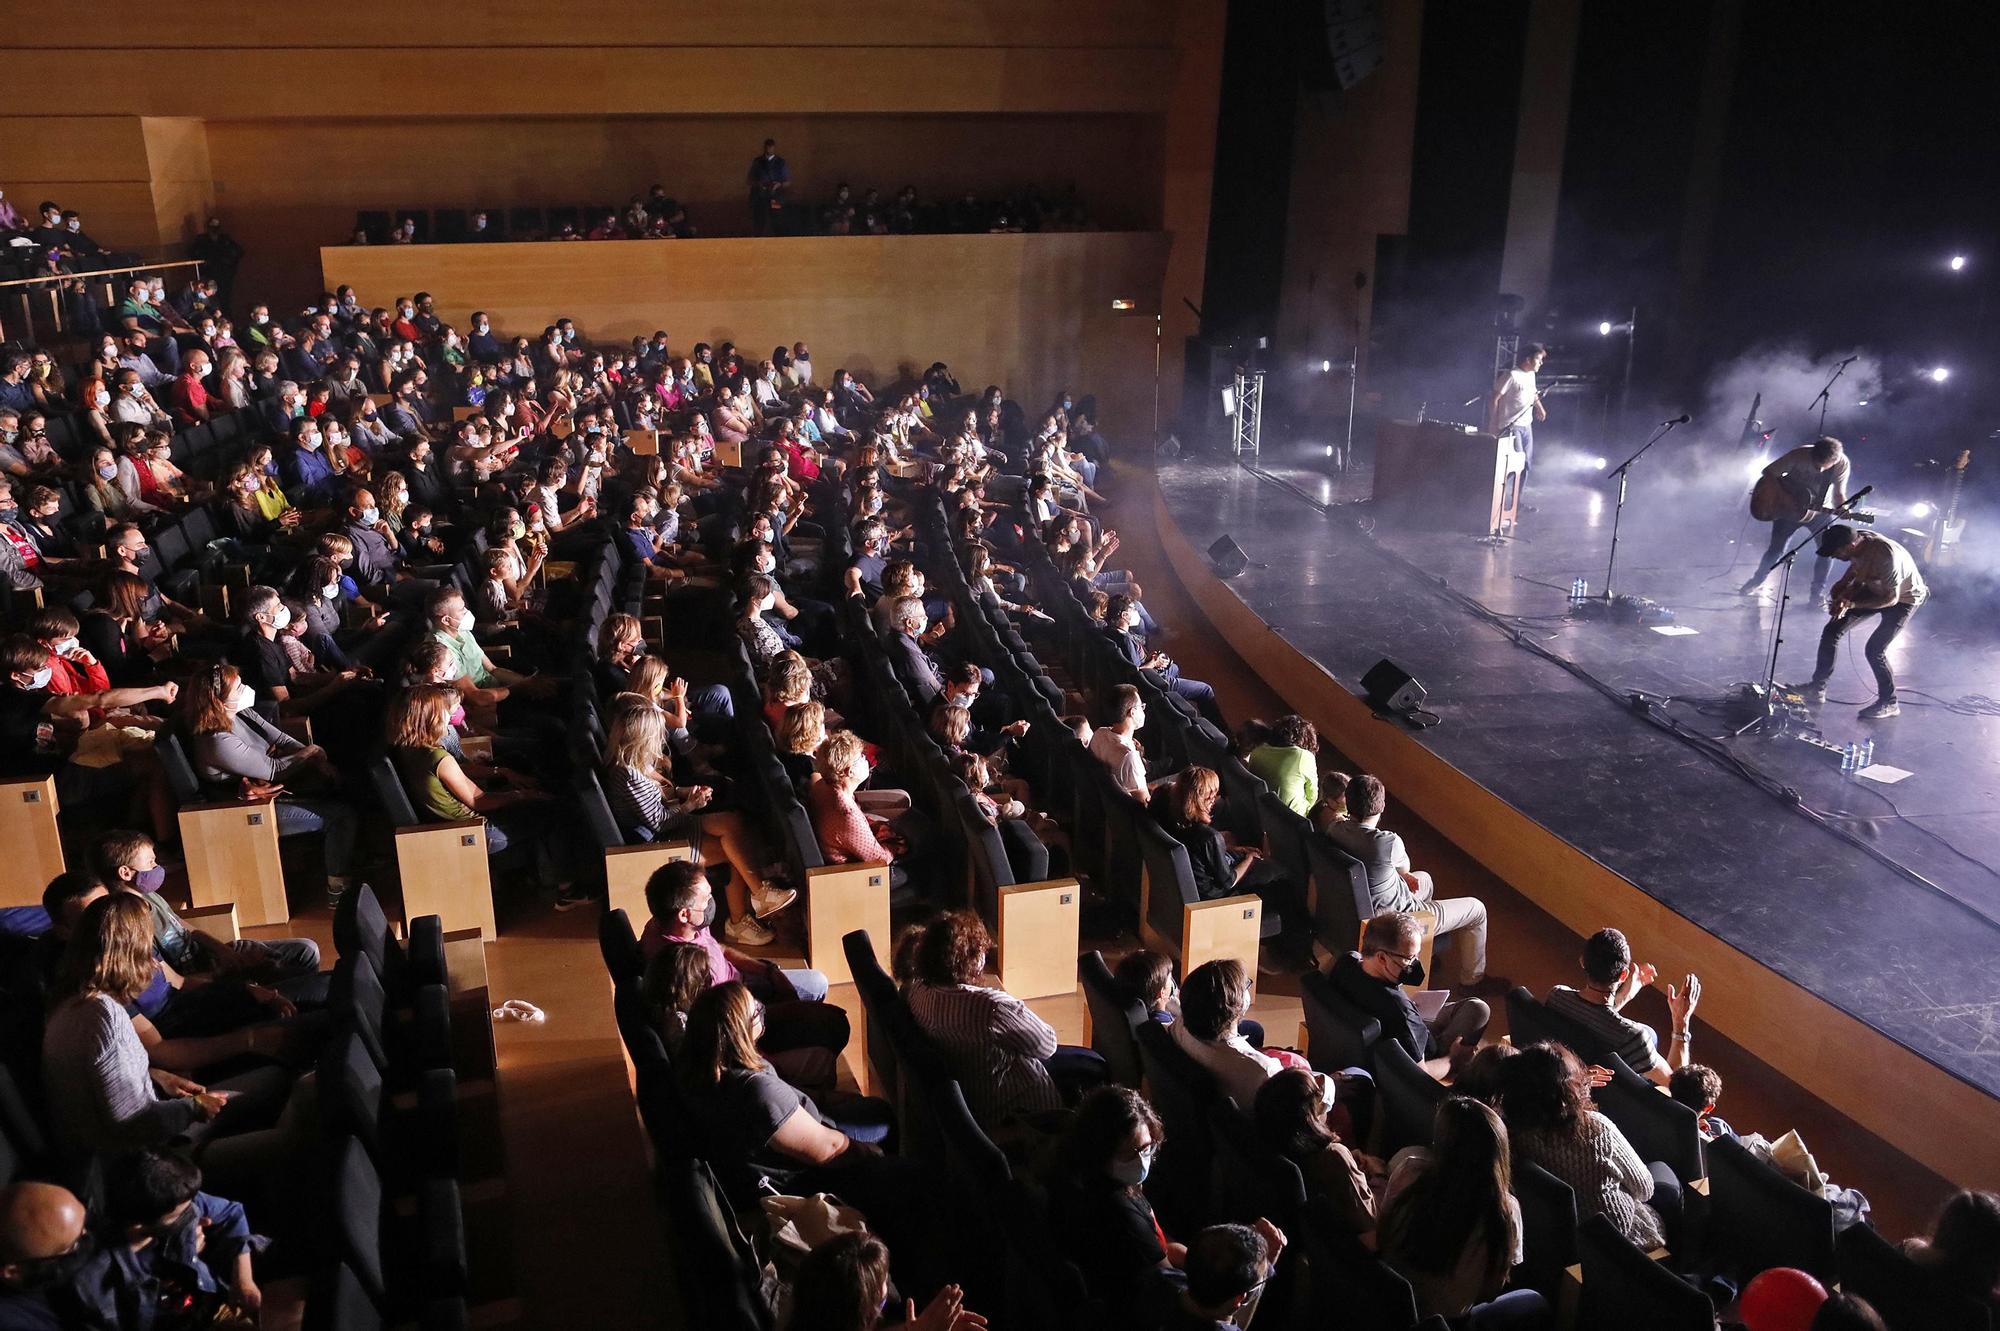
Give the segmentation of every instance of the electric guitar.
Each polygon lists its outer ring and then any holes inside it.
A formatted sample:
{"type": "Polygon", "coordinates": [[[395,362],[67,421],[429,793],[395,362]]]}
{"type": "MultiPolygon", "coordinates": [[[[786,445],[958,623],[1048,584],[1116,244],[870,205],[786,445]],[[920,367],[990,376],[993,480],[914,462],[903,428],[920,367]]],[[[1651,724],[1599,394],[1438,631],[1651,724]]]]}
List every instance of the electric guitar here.
{"type": "Polygon", "coordinates": [[[1925,542],[1922,557],[1925,563],[1929,563],[1955,548],[1965,528],[1966,519],[1957,517],[1966,470],[1970,459],[1970,450],[1963,450],[1957,457],[1952,467],[1953,474],[1948,499],[1943,509],[1934,521],[1925,542]]]}

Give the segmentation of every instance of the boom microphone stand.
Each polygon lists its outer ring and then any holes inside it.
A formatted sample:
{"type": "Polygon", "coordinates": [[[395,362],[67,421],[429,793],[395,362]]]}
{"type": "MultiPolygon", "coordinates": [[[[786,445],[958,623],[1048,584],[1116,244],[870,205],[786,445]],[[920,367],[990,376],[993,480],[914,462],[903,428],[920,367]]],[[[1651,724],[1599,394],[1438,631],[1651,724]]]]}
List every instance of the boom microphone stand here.
{"type": "Polygon", "coordinates": [[[1627,497],[1627,487],[1630,470],[1647,451],[1676,427],[1690,419],[1689,415],[1684,414],[1678,417],[1661,423],[1637,451],[1605,477],[1618,477],[1619,486],[1615,509],[1609,559],[1602,598],[1607,604],[1615,599],[1613,579],[1615,569],[1623,507],[1627,497]]]}
{"type": "Polygon", "coordinates": [[[1817,435],[1823,437],[1825,433],[1825,423],[1832,388],[1842,376],[1848,366],[1858,359],[1858,354],[1849,357],[1839,363],[1834,372],[1808,409],[1809,412],[1816,406],[1818,410],[1817,435]]]}
{"type": "MultiPolygon", "coordinates": [[[[1789,577],[1795,560],[1806,547],[1817,543],[1820,533],[1808,529],[1804,536],[1780,558],[1781,578],[1777,611],[1759,712],[1729,734],[1733,738],[1754,730],[1760,732],[1767,730],[1782,733],[1785,727],[1785,719],[1776,702],[1778,692],[1777,681],[1778,660],[1782,645],[1784,620],[1789,601],[1789,577]]],[[[1830,510],[1836,520],[1873,489],[1872,485],[1862,489],[1841,504],[1830,510]]]]}

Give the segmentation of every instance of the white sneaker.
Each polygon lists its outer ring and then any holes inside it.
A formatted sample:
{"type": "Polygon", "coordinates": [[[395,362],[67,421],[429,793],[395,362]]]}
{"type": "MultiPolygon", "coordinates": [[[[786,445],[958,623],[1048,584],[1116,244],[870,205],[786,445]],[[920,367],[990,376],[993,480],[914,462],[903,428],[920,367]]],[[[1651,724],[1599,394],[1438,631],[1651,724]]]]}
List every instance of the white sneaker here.
{"type": "Polygon", "coordinates": [[[723,925],[723,937],[729,942],[748,947],[759,947],[768,945],[775,940],[775,934],[763,926],[753,917],[747,916],[730,920],[723,925]]]}
{"type": "Polygon", "coordinates": [[[759,919],[765,919],[784,911],[796,901],[798,894],[795,889],[760,887],[751,891],[752,913],[759,919]]]}

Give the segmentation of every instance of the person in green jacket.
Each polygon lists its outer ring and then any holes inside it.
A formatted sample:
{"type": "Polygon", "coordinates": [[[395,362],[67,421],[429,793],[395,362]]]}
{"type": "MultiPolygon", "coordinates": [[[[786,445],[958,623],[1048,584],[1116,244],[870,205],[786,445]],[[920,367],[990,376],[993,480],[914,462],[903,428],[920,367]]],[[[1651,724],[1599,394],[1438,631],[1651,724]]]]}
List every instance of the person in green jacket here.
{"type": "Polygon", "coordinates": [[[1263,780],[1289,809],[1303,817],[1312,809],[1318,798],[1318,738],[1312,724],[1297,714],[1288,714],[1274,723],[1268,740],[1250,751],[1245,760],[1248,769],[1263,780]]]}

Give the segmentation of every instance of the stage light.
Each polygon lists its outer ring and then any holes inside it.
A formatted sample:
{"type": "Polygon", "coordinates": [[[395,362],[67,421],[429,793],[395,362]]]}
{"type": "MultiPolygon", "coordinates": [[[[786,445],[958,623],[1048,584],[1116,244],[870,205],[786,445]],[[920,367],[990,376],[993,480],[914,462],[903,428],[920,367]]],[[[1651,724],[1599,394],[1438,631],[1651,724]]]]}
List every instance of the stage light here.
{"type": "Polygon", "coordinates": [[[1760,478],[1768,465],[1768,460],[1760,458],[1750,462],[1747,467],[1747,474],[1753,481],[1760,478]]]}
{"type": "Polygon", "coordinates": [[[1602,470],[1608,467],[1608,459],[1600,456],[1592,459],[1592,467],[1596,470],[1602,470]]]}
{"type": "Polygon", "coordinates": [[[1869,399],[1861,399],[1857,401],[1857,406],[1867,406],[1869,403],[1869,399]]]}
{"type": "Polygon", "coordinates": [[[1330,444],[1325,446],[1324,454],[1327,458],[1331,458],[1335,456],[1335,447],[1330,444]]]}
{"type": "Polygon", "coordinates": [[[1136,300],[1127,298],[1114,298],[1111,302],[1111,308],[1115,311],[1131,311],[1136,309],[1136,300]]]}
{"type": "Polygon", "coordinates": [[[1908,516],[1914,519],[1922,519],[1929,516],[1933,511],[1931,503],[1920,501],[1911,505],[1908,510],[1908,516]]]}
{"type": "Polygon", "coordinates": [[[1330,373],[1332,368],[1332,363],[1330,359],[1324,359],[1320,364],[1320,369],[1322,373],[1330,373]]]}
{"type": "Polygon", "coordinates": [[[1614,326],[1611,321],[1606,320],[1599,323],[1598,330],[1601,336],[1609,336],[1613,330],[1614,326]]]}
{"type": "Polygon", "coordinates": [[[1953,255],[1949,261],[1949,267],[1951,271],[1958,272],[1963,270],[1967,264],[1967,258],[1963,255],[1953,255]]]}
{"type": "Polygon", "coordinates": [[[1928,371],[1929,378],[1936,383],[1943,383],[1948,379],[1950,372],[1948,368],[1940,366],[1928,371]]]}

